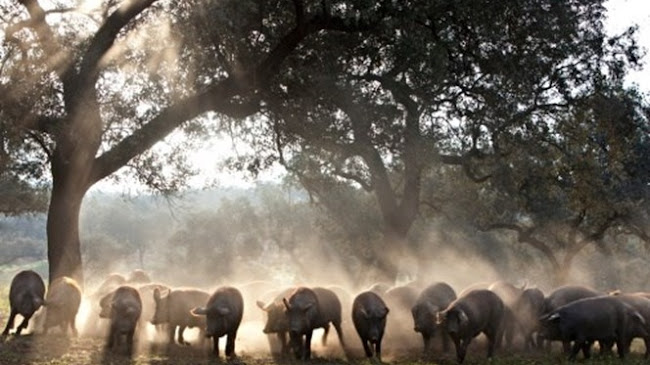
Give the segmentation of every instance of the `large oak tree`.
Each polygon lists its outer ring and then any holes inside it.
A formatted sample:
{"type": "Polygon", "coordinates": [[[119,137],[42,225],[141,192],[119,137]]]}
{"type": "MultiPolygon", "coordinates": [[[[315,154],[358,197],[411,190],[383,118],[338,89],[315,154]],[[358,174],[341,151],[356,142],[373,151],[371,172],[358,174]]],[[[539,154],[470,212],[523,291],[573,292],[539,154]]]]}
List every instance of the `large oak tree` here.
{"type": "MultiPolygon", "coordinates": [[[[261,90],[268,88],[279,73],[287,73],[286,59],[300,47],[304,52],[311,45],[304,43],[311,38],[332,39],[330,33],[356,32],[369,28],[381,18],[382,7],[375,3],[367,7],[363,19],[346,2],[292,1],[208,0],[180,1],[133,0],[127,1],[102,1],[97,9],[75,8],[73,1],[56,1],[51,9],[37,0],[18,0],[2,3],[0,10],[4,35],[0,55],[0,118],[3,130],[20,146],[20,153],[13,157],[42,167],[35,177],[50,177],[52,185],[47,224],[49,280],[65,275],[83,280],[79,233],[79,213],[84,195],[97,182],[114,174],[122,167],[129,166],[141,181],[158,189],[169,190],[189,172],[174,150],[164,155],[162,161],[150,148],[181,127],[190,137],[200,134],[207,121],[205,115],[238,118],[254,114],[259,108],[261,90]],[[178,167],[170,182],[164,178],[168,164],[178,167]]],[[[321,47],[312,49],[315,55],[325,50],[321,47]]]]}
{"type": "Polygon", "coordinates": [[[432,167],[441,163],[460,167],[473,181],[482,182],[491,177],[493,165],[503,156],[521,152],[515,142],[523,131],[540,126],[592,94],[596,83],[604,74],[620,80],[628,67],[637,65],[638,57],[632,30],[617,37],[609,38],[602,27],[605,11],[602,1],[531,1],[505,2],[469,1],[405,1],[393,6],[381,26],[363,34],[350,33],[330,43],[328,37],[312,38],[288,60],[294,71],[280,75],[281,80],[264,95],[264,110],[271,124],[252,130],[257,148],[252,167],[277,159],[299,178],[305,187],[336,215],[343,215],[341,205],[324,201],[327,190],[343,182],[374,194],[383,223],[383,239],[373,243],[375,262],[389,278],[395,278],[399,256],[410,253],[408,234],[421,208],[423,178],[432,167]],[[327,41],[332,51],[317,54],[310,51],[327,41]]]}

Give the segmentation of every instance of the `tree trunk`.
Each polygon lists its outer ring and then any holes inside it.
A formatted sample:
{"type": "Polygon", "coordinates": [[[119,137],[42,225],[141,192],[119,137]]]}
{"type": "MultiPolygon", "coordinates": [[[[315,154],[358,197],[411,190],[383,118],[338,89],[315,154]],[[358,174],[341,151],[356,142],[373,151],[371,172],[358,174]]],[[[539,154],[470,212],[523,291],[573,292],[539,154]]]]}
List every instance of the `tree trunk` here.
{"type": "Polygon", "coordinates": [[[569,280],[569,276],[572,264],[574,259],[584,246],[578,245],[575,239],[572,239],[570,249],[566,253],[562,261],[562,264],[556,269],[554,277],[555,283],[558,286],[566,284],[569,280]]]}
{"type": "Polygon", "coordinates": [[[408,231],[412,223],[404,225],[398,224],[394,222],[385,222],[384,235],[383,239],[374,247],[375,253],[377,268],[381,274],[383,280],[393,283],[397,280],[400,268],[399,265],[404,257],[408,257],[411,253],[408,246],[407,239],[408,231]]]}
{"type": "Polygon", "coordinates": [[[79,233],[79,218],[82,201],[85,194],[92,184],[91,175],[95,155],[98,150],[101,130],[99,120],[98,113],[91,114],[93,110],[89,106],[78,120],[85,121],[75,128],[70,127],[63,133],[57,135],[57,145],[52,155],[51,168],[53,183],[47,222],[48,255],[49,267],[49,279],[50,283],[57,278],[67,276],[77,280],[78,284],[83,287],[83,276],[81,252],[79,233]]]}
{"type": "Polygon", "coordinates": [[[553,284],[557,287],[564,285],[568,283],[570,268],[571,267],[566,265],[562,265],[558,267],[554,270],[553,277],[553,284]]]}
{"type": "Polygon", "coordinates": [[[85,193],[85,189],[79,189],[71,186],[70,178],[63,181],[55,179],[48,213],[47,227],[49,273],[49,283],[58,277],[67,276],[73,278],[83,287],[83,277],[79,230],[79,217],[81,204],[85,193]]]}

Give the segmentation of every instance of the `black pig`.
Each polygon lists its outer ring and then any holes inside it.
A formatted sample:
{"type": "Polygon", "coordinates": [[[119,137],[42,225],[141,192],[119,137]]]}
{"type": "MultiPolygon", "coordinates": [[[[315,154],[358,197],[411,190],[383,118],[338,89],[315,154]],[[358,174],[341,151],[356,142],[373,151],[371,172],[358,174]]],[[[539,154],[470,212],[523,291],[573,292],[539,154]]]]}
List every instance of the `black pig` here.
{"type": "MultiPolygon", "coordinates": [[[[650,299],[644,296],[635,294],[624,294],[618,293],[615,297],[631,307],[639,313],[644,319],[646,326],[636,325],[628,326],[628,330],[626,334],[627,341],[626,348],[626,352],[629,352],[631,341],[635,338],[639,337],[643,339],[646,348],[645,357],[646,359],[650,357],[650,299]]],[[[613,342],[608,342],[606,343],[601,343],[601,347],[607,347],[607,351],[611,351],[611,347],[613,346],[613,342]]]]}
{"type": "Polygon", "coordinates": [[[582,299],[604,295],[588,287],[574,285],[567,285],[555,289],[544,299],[544,313],[549,313],[569,303],[582,299]]]}
{"type": "MultiPolygon", "coordinates": [[[[429,353],[431,349],[431,342],[437,331],[436,314],[448,307],[450,303],[457,299],[455,291],[447,284],[443,282],[437,282],[424,289],[420,294],[411,310],[414,323],[414,330],[422,335],[424,346],[424,352],[429,353]]],[[[442,337],[444,351],[447,351],[449,346],[449,338],[445,332],[442,337]]]]}
{"type": "Polygon", "coordinates": [[[325,344],[330,322],[334,325],[342,345],[345,349],[341,328],[341,306],[340,302],[334,293],[330,290],[323,288],[316,288],[312,289],[304,287],[298,287],[291,295],[288,300],[283,299],[286,309],[286,313],[289,321],[290,339],[296,357],[307,361],[311,355],[311,339],[314,329],[320,328],[324,328],[323,344],[325,344]]]}
{"type": "Polygon", "coordinates": [[[75,324],[75,320],[81,301],[82,291],[78,284],[74,279],[67,277],[62,277],[57,279],[50,285],[47,293],[44,332],[47,333],[50,327],[60,326],[65,331],[67,325],[75,337],[78,333],[75,324]]]}
{"type": "Polygon", "coordinates": [[[178,326],[178,343],[182,345],[190,345],[184,339],[183,335],[185,328],[199,327],[202,332],[205,328],[206,324],[205,317],[197,317],[191,314],[191,310],[204,304],[208,301],[209,297],[208,293],[202,290],[187,288],[176,289],[163,291],[156,287],[153,291],[153,297],[155,304],[155,310],[152,318],[150,322],[156,326],[164,324],[168,324],[169,334],[169,344],[174,343],[174,335],[178,326]]]}
{"type": "MultiPolygon", "coordinates": [[[[555,289],[545,298],[543,314],[548,314],[557,309],[565,305],[578,300],[602,295],[602,294],[590,288],[577,285],[566,285],[555,289]]],[[[563,348],[565,353],[570,353],[570,342],[563,342],[563,348]]],[[[543,336],[538,336],[538,340],[542,342],[546,340],[543,336]]],[[[548,349],[550,349],[550,343],[547,342],[548,349]]]]}
{"type": "Polygon", "coordinates": [[[574,301],[545,315],[540,320],[541,328],[541,334],[545,339],[562,341],[564,343],[574,343],[569,354],[569,360],[574,360],[578,352],[582,350],[585,358],[589,358],[591,344],[595,341],[600,341],[601,343],[616,342],[619,357],[624,358],[628,339],[627,334],[632,330],[631,326],[643,326],[645,322],[640,314],[631,307],[615,297],[609,296],[600,296],[574,301]]]}
{"type": "Polygon", "coordinates": [[[438,313],[438,318],[437,322],[442,326],[452,339],[455,345],[458,363],[462,363],[466,355],[467,348],[472,339],[481,333],[485,334],[488,340],[488,350],[487,357],[491,358],[498,340],[502,334],[502,325],[504,314],[504,303],[493,291],[482,289],[470,291],[450,304],[444,311],[438,313]]]}
{"type": "Polygon", "coordinates": [[[120,343],[123,335],[125,339],[126,350],[128,354],[132,354],[134,336],[142,311],[142,301],[139,293],[137,289],[128,285],[124,285],[119,287],[114,291],[108,294],[100,301],[107,305],[103,307],[99,317],[110,319],[110,326],[107,347],[115,351],[120,343]]]}
{"type": "Polygon", "coordinates": [[[371,291],[367,291],[358,295],[354,300],[352,306],[352,317],[355,328],[360,338],[367,357],[373,357],[373,348],[370,346],[374,345],[374,354],[379,360],[381,357],[381,344],[386,324],[386,318],[389,311],[384,302],[377,294],[371,291]]]}
{"type": "Polygon", "coordinates": [[[15,315],[20,314],[23,318],[23,320],[16,330],[15,334],[18,335],[27,327],[30,319],[33,315],[44,303],[45,285],[39,274],[31,270],[24,270],[15,275],[11,282],[9,295],[10,311],[10,315],[5,328],[2,334],[4,336],[8,335],[10,330],[14,325],[15,315]]]}
{"type": "Polygon", "coordinates": [[[544,295],[542,291],[536,288],[528,288],[523,291],[513,307],[514,315],[524,338],[524,345],[526,349],[533,347],[537,347],[540,345],[534,335],[539,331],[539,318],[543,315],[544,307],[544,295]]]}
{"type": "Polygon", "coordinates": [[[273,300],[266,304],[261,301],[257,301],[256,303],[259,308],[266,313],[266,322],[262,332],[268,335],[275,333],[276,334],[281,346],[281,354],[285,356],[288,352],[289,346],[288,348],[287,334],[289,331],[289,322],[285,310],[283,299],[289,296],[295,289],[293,287],[284,290],[277,294],[273,300]]]}
{"type": "Polygon", "coordinates": [[[511,347],[513,343],[516,333],[519,328],[514,308],[515,304],[521,295],[524,289],[523,287],[520,288],[508,282],[500,280],[493,283],[487,288],[492,291],[500,297],[504,304],[504,321],[502,330],[503,334],[503,338],[507,347],[511,347]]]}
{"type": "MultiPolygon", "coordinates": [[[[330,322],[335,327],[340,343],[344,346],[343,332],[341,327],[342,317],[342,305],[336,293],[330,289],[319,287],[314,287],[313,290],[318,299],[320,315],[324,322],[330,322]]],[[[322,343],[325,347],[327,343],[327,339],[329,331],[329,326],[324,326],[324,333],[322,339],[322,343]]]]}
{"type": "Polygon", "coordinates": [[[94,300],[99,300],[107,294],[113,291],[122,285],[126,285],[126,278],[122,275],[118,273],[110,273],[104,280],[96,290],[90,297],[94,300]]]}
{"type": "Polygon", "coordinates": [[[244,306],[242,295],[239,290],[233,287],[221,287],[212,294],[204,307],[193,308],[192,313],[196,316],[206,316],[206,327],[205,336],[213,338],[213,353],[219,357],[219,348],[218,339],[226,334],[227,338],[225,352],[226,356],[230,357],[235,355],[235,341],[238,329],[242,319],[244,306]]]}

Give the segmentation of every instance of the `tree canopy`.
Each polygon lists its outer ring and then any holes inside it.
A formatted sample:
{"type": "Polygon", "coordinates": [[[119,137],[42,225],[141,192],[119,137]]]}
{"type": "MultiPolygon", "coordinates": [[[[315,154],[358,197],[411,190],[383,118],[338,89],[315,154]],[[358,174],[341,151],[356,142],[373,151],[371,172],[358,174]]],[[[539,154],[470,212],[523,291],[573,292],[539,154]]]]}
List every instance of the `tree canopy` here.
{"type": "MultiPolygon", "coordinates": [[[[389,277],[395,275],[394,254],[409,251],[407,236],[422,207],[422,187],[441,164],[457,167],[473,182],[492,180],[518,154],[537,143],[563,142],[562,137],[589,131],[584,122],[594,115],[605,125],[626,115],[623,107],[598,109],[603,103],[634,102],[634,98],[619,98],[602,90],[616,91],[628,69],[639,64],[640,56],[632,28],[620,35],[608,37],[603,28],[605,9],[601,0],[491,2],[487,0],[437,1],[194,0],[181,2],[157,0],[103,1],[90,10],[66,1],[17,0],[0,4],[4,36],[0,54],[0,118],[3,148],[2,172],[20,169],[20,179],[52,179],[47,230],[51,280],[64,274],[81,278],[81,255],[78,226],[80,205],[87,190],[102,179],[119,176],[124,166],[143,183],[161,192],[175,191],[194,172],[183,156],[198,140],[212,136],[215,131],[227,130],[253,144],[255,154],[235,165],[255,172],[278,160],[322,203],[333,187],[360,188],[374,195],[382,222],[383,238],[372,244],[374,261],[389,277]]],[[[573,189],[574,193],[599,194],[600,189],[580,180],[593,190],[573,189]]],[[[647,143],[641,139],[633,153],[643,157],[647,143]]],[[[580,154],[580,144],[571,145],[566,154],[580,154]]],[[[585,163],[602,164],[602,154],[585,163]]],[[[628,128],[611,132],[614,139],[628,128]]],[[[579,178],[593,178],[592,171],[579,178]]]]}
{"type": "Polygon", "coordinates": [[[83,197],[91,186],[129,164],[144,183],[158,189],[167,190],[176,186],[188,172],[177,150],[169,151],[163,159],[156,158],[151,147],[178,128],[190,135],[199,134],[205,123],[204,116],[211,111],[225,117],[242,118],[259,110],[261,89],[266,88],[280,70],[284,60],[308,37],[319,37],[328,32],[355,32],[371,26],[381,18],[382,6],[367,6],[369,13],[362,19],[355,17],[355,12],[335,11],[338,7],[319,2],[194,1],[181,2],[146,0],[100,2],[97,9],[84,9],[65,2],[58,2],[48,10],[37,0],[3,2],[1,14],[5,20],[0,90],[0,119],[19,141],[27,140],[21,147],[35,152],[18,156],[47,168],[52,180],[52,191],[48,215],[48,258],[50,262],[50,280],[65,274],[81,279],[81,258],[78,231],[79,211],[83,197]]]}
{"type": "MultiPolygon", "coordinates": [[[[637,66],[640,56],[633,37],[634,29],[615,37],[607,37],[602,26],[606,10],[599,1],[528,1],[514,3],[485,1],[411,1],[391,7],[382,25],[362,34],[354,33],[306,40],[314,47],[299,48],[287,61],[293,71],[278,75],[280,81],[264,95],[263,112],[270,124],[251,129],[250,142],[258,147],[250,163],[254,167],[279,159],[314,195],[322,197],[342,183],[361,188],[374,194],[383,223],[384,240],[374,245],[379,264],[388,272],[394,271],[394,257],[409,251],[406,237],[421,208],[423,178],[441,178],[427,173],[440,164],[461,167],[468,178],[479,183],[492,178],[495,169],[517,153],[527,154],[526,148],[568,131],[553,127],[561,119],[568,125],[581,125],[575,109],[597,98],[601,85],[619,85],[628,68],[637,66]],[[313,53],[316,47],[328,47],[331,52],[313,53]]],[[[332,202],[321,202],[325,206],[333,207],[332,202]]],[[[332,214],[346,214],[340,209],[332,214]]]]}
{"type": "Polygon", "coordinates": [[[636,93],[621,89],[606,89],[594,94],[572,107],[547,127],[554,131],[536,135],[521,136],[530,143],[503,159],[494,171],[494,177],[483,186],[471,211],[475,216],[477,224],[484,229],[506,229],[516,232],[519,241],[535,248],[546,258],[557,278],[556,282],[564,282],[573,259],[585,246],[592,244],[608,255],[613,249],[612,244],[617,236],[633,236],[648,245],[648,177],[649,120],[646,106],[636,93]]]}

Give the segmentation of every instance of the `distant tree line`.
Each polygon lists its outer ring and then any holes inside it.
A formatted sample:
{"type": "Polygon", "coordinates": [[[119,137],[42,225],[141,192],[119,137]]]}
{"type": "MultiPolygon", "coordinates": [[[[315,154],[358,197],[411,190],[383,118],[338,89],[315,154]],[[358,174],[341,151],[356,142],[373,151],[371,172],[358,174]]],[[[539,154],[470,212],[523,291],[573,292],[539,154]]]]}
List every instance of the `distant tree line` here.
{"type": "MultiPolygon", "coordinates": [[[[198,279],[211,281],[205,285],[233,281],[242,282],[264,279],[302,282],[327,278],[333,283],[345,281],[368,283],[384,278],[373,262],[372,240],[381,239],[381,218],[373,215],[375,200],[362,189],[348,189],[344,195],[330,196],[328,201],[338,201],[347,211],[332,215],[330,209],[314,202],[298,183],[283,183],[259,185],[252,189],[190,192],[171,200],[145,195],[129,198],[108,194],[92,194],[82,208],[81,231],[86,275],[94,284],[110,272],[126,272],[138,267],[149,271],[156,280],[179,285],[189,285],[198,279]]],[[[466,215],[467,208],[463,204],[478,205],[470,190],[476,184],[466,180],[466,199],[452,199],[449,204],[432,196],[438,207],[419,215],[408,237],[409,244],[417,255],[404,258],[396,282],[447,277],[462,273],[474,281],[486,274],[522,283],[551,286],[558,283],[548,275],[553,265],[532,245],[521,245],[520,234],[512,230],[491,230],[476,224],[475,217],[466,215]]],[[[597,245],[585,246],[567,264],[565,280],[579,280],[605,289],[616,288],[640,289],[648,284],[647,246],[643,240],[622,233],[603,237],[604,250],[597,245]]],[[[16,267],[45,259],[45,214],[26,217],[6,217],[0,220],[0,247],[1,267],[16,267]]],[[[463,191],[462,180],[448,179],[454,191],[463,191]]],[[[562,248],[548,245],[554,254],[562,254],[562,248]]]]}

